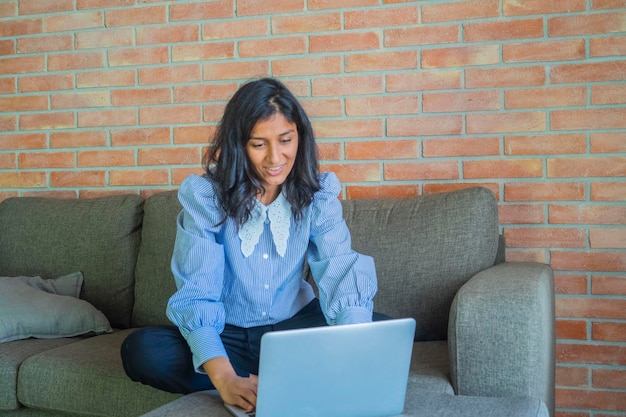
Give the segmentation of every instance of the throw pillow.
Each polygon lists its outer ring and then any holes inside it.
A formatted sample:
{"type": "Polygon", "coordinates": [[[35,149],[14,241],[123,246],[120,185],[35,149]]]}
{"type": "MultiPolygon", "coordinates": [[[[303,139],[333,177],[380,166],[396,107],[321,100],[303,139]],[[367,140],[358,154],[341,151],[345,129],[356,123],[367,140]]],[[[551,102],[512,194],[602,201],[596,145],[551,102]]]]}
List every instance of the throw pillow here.
{"type": "Polygon", "coordinates": [[[103,313],[86,301],[78,298],[81,290],[83,279],[82,273],[78,272],[54,279],[43,279],[39,277],[0,277],[0,343],[33,337],[38,338],[51,338],[70,337],[92,333],[97,334],[113,332],[109,322],[103,313]]]}

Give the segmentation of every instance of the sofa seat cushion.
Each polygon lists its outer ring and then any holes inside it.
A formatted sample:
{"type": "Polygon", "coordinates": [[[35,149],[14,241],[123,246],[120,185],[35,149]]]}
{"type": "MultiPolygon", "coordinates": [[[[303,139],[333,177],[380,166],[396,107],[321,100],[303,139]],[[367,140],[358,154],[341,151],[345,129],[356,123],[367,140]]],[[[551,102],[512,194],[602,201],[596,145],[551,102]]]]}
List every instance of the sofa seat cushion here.
{"type": "Polygon", "coordinates": [[[120,355],[120,348],[124,339],[133,330],[123,330],[112,333],[88,338],[57,349],[46,351],[30,357],[23,362],[18,375],[18,400],[27,407],[56,411],[61,413],[109,416],[136,416],[176,399],[181,395],[168,393],[131,381],[124,372],[120,355]]]}
{"type": "Polygon", "coordinates": [[[79,341],[79,338],[61,338],[59,339],[27,339],[14,341],[0,344],[0,388],[0,410],[13,410],[20,407],[17,397],[17,391],[18,371],[24,360],[36,354],[79,341]]]}
{"type": "Polygon", "coordinates": [[[446,341],[434,341],[430,342],[416,342],[413,347],[408,385],[416,389],[445,394],[454,394],[454,389],[450,380],[448,345],[446,341]]]}
{"type": "Polygon", "coordinates": [[[143,198],[137,195],[117,195],[93,199],[61,199],[20,197],[5,199],[0,205],[0,276],[39,276],[43,278],[54,278],[78,271],[82,272],[84,279],[81,297],[106,315],[113,327],[129,328],[133,299],[134,270],[140,238],[143,204],[143,198]]]}

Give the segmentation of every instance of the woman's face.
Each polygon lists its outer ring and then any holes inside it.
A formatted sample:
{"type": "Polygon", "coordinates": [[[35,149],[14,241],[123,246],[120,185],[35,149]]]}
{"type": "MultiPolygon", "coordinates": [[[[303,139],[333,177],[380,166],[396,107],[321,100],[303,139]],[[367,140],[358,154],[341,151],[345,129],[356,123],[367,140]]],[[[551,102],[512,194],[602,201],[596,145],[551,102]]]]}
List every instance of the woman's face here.
{"type": "Polygon", "coordinates": [[[246,154],[259,177],[266,193],[260,197],[261,202],[266,205],[271,203],[278,196],[281,186],[286,180],[294,165],[297,153],[299,138],[296,124],[288,121],[282,113],[276,113],[268,119],[258,121],[253,128],[246,146],[246,154]]]}

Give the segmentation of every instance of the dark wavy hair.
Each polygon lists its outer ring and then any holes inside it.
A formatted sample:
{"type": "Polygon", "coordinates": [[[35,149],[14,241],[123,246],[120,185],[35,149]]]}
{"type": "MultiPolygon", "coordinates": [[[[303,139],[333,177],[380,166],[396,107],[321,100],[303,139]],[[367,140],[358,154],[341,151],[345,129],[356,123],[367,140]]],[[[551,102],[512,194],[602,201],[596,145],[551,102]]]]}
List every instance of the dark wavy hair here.
{"type": "Polygon", "coordinates": [[[258,192],[265,192],[260,180],[249,160],[246,151],[246,146],[256,122],[267,120],[278,113],[297,126],[298,140],[298,148],[293,168],[281,189],[290,205],[296,221],[302,218],[303,209],[311,203],[314,193],[320,189],[319,180],[319,167],[317,149],[311,124],[300,103],[284,84],[274,78],[263,78],[243,84],[228,103],[205,158],[205,168],[207,176],[213,181],[216,187],[218,203],[224,211],[225,216],[221,223],[231,216],[239,227],[248,220],[258,192]]]}

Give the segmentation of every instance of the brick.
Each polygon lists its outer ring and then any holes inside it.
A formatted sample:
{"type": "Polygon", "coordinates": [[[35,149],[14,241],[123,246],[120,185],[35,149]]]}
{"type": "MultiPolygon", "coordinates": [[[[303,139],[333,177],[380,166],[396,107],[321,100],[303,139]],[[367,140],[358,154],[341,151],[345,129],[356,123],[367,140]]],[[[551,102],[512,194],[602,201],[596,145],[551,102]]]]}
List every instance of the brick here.
{"type": "Polygon", "coordinates": [[[626,108],[607,108],[605,109],[562,110],[551,111],[551,128],[555,130],[601,129],[621,129],[626,128],[626,108]]]}
{"type": "Polygon", "coordinates": [[[465,137],[463,138],[453,138],[425,139],[422,144],[424,157],[444,157],[467,156],[475,156],[500,155],[500,140],[496,137],[465,137]]]}
{"type": "Polygon", "coordinates": [[[158,185],[166,185],[170,183],[169,176],[169,171],[166,169],[144,169],[138,170],[112,170],[109,174],[109,182],[111,186],[135,186],[158,185]]]}
{"type": "Polygon", "coordinates": [[[20,130],[37,130],[60,129],[75,128],[76,124],[74,113],[70,112],[54,112],[50,113],[34,113],[24,114],[20,116],[20,130]]]}
{"type": "Polygon", "coordinates": [[[308,6],[310,10],[330,9],[339,8],[347,8],[363,6],[370,6],[379,4],[379,0],[308,0],[308,6]]]}
{"type": "Polygon", "coordinates": [[[20,10],[19,8],[20,15],[39,14],[43,14],[67,11],[72,11],[74,8],[74,0],[20,0],[20,10]]]}
{"type": "Polygon", "coordinates": [[[190,24],[185,25],[156,26],[142,27],[138,27],[136,30],[136,39],[137,45],[162,44],[166,44],[184,42],[192,42],[199,41],[200,37],[199,25],[190,24]]]}
{"type": "Polygon", "coordinates": [[[579,274],[560,274],[556,273],[554,277],[555,281],[555,292],[558,294],[573,294],[584,295],[588,293],[588,289],[589,281],[587,275],[579,274]]]}
{"type": "Polygon", "coordinates": [[[111,126],[121,126],[136,125],[137,121],[136,113],[134,109],[114,109],[110,110],[102,109],[104,110],[90,111],[78,111],[78,127],[88,127],[111,126]]]}
{"type": "Polygon", "coordinates": [[[47,141],[45,133],[17,133],[15,134],[3,134],[0,143],[0,150],[8,150],[31,149],[42,149],[47,147],[47,141]]]}
{"type": "Polygon", "coordinates": [[[139,116],[140,124],[144,125],[159,124],[184,124],[197,123],[201,122],[201,108],[198,106],[165,106],[161,107],[143,107],[139,109],[139,116]]]}
{"type": "Polygon", "coordinates": [[[78,88],[109,87],[114,87],[131,86],[135,84],[135,71],[130,69],[125,69],[121,70],[91,71],[81,71],[76,74],[76,84],[78,88]]]}
{"type": "Polygon", "coordinates": [[[614,249],[621,248],[626,249],[626,229],[622,228],[623,229],[591,229],[589,232],[590,247],[594,249],[602,248],[609,249],[614,249]]]}
{"type": "Polygon", "coordinates": [[[419,195],[419,187],[416,185],[397,185],[375,186],[363,186],[351,185],[346,187],[347,199],[383,198],[405,198],[419,195]]]}
{"type": "Polygon", "coordinates": [[[0,3],[0,18],[10,17],[14,17],[18,15],[18,12],[17,1],[6,1],[2,3],[0,3]]]}
{"type": "Polygon", "coordinates": [[[572,60],[580,60],[584,59],[586,54],[585,39],[575,39],[573,40],[545,41],[541,42],[528,42],[512,44],[503,44],[503,58],[505,63],[528,62],[542,62],[572,60]]]}
{"type": "Polygon", "coordinates": [[[311,53],[333,52],[354,51],[359,51],[371,49],[377,49],[382,45],[377,32],[349,32],[347,33],[341,33],[325,35],[311,35],[309,38],[309,47],[311,53]]]}
{"type": "Polygon", "coordinates": [[[167,85],[171,84],[193,82],[199,82],[202,78],[202,73],[200,64],[183,64],[179,65],[169,65],[164,67],[142,68],[138,68],[138,79],[140,85],[150,85],[163,84],[167,85]]]}
{"type": "Polygon", "coordinates": [[[157,165],[197,165],[201,160],[201,147],[181,147],[179,148],[141,148],[138,152],[138,166],[157,165]]]}
{"type": "Polygon", "coordinates": [[[158,6],[152,6],[132,8],[129,7],[120,9],[107,10],[105,13],[106,27],[124,26],[131,26],[164,23],[168,20],[166,16],[167,12],[166,6],[156,5],[158,6]]]}
{"type": "MultiPolygon", "coordinates": [[[[272,34],[287,34],[313,32],[338,31],[342,29],[341,14],[336,12],[329,13],[309,13],[301,15],[287,15],[283,16],[277,15],[271,17],[271,22],[272,34]]],[[[263,23],[263,27],[266,27],[265,19],[258,19],[258,21],[263,23]]],[[[257,35],[265,35],[266,33],[254,34],[257,35]]],[[[244,26],[249,26],[248,23],[244,26]]]]}
{"type": "Polygon", "coordinates": [[[206,84],[204,85],[200,85],[178,86],[174,87],[174,103],[202,102],[213,101],[228,101],[237,87],[235,84],[206,84]]]}
{"type": "Polygon", "coordinates": [[[586,4],[585,0],[546,1],[544,0],[525,0],[521,2],[517,0],[503,0],[503,11],[505,16],[539,15],[550,14],[580,12],[586,10],[586,4]]]}
{"type": "Polygon", "coordinates": [[[205,64],[203,68],[203,79],[208,81],[217,80],[243,79],[261,78],[270,75],[269,65],[269,61],[258,61],[245,62],[213,62],[205,64]]]}
{"type": "Polygon", "coordinates": [[[45,187],[47,182],[45,172],[33,171],[23,172],[25,171],[12,172],[0,172],[0,188],[30,188],[45,187]]]}
{"type": "Polygon", "coordinates": [[[345,72],[352,73],[352,72],[373,71],[393,70],[404,69],[418,69],[418,58],[417,51],[398,51],[396,52],[373,52],[360,54],[345,55],[345,72]]]}
{"type": "Polygon", "coordinates": [[[316,97],[323,96],[342,96],[351,95],[374,94],[383,92],[383,78],[379,75],[359,75],[355,76],[340,76],[329,78],[316,78],[312,80],[312,96],[316,97]]]}
{"type": "Polygon", "coordinates": [[[52,152],[32,153],[21,153],[18,160],[20,169],[33,169],[37,168],[41,169],[48,168],[70,168],[75,166],[75,152],[52,152]]]}
{"type": "Polygon", "coordinates": [[[339,117],[343,116],[343,104],[341,100],[337,98],[332,98],[328,99],[302,100],[299,100],[309,118],[328,117],[339,117]]]}
{"type": "MultiPolygon", "coordinates": [[[[259,19],[246,19],[244,24],[239,20],[213,21],[210,23],[202,25],[202,40],[238,39],[250,37],[265,36],[270,34],[267,19],[257,18],[259,19]]],[[[292,16],[284,16],[287,17],[292,18],[292,16]]]]}
{"type": "Polygon", "coordinates": [[[105,131],[101,130],[90,131],[82,130],[74,130],[76,131],[62,132],[50,132],[50,148],[75,148],[98,147],[102,147],[107,145],[107,135],[105,131]]]}
{"type": "Polygon", "coordinates": [[[585,231],[577,228],[527,228],[522,227],[518,228],[506,228],[504,231],[507,247],[531,247],[554,248],[581,248],[586,246],[587,236],[585,231]]]}
{"type": "Polygon", "coordinates": [[[499,220],[501,224],[541,224],[546,222],[546,216],[544,206],[539,204],[502,204],[498,206],[499,216],[499,220]]]}
{"type": "Polygon", "coordinates": [[[246,40],[240,40],[238,43],[238,51],[240,56],[244,58],[301,54],[306,53],[307,49],[306,38],[297,36],[299,37],[274,37],[266,39],[246,40]]]}
{"type": "Polygon", "coordinates": [[[177,185],[181,184],[184,179],[193,174],[200,175],[204,175],[204,170],[200,167],[190,168],[186,167],[184,168],[172,168],[171,173],[172,180],[172,184],[176,184],[177,185]]]}
{"type": "Polygon", "coordinates": [[[543,173],[543,169],[542,162],[537,159],[527,159],[523,160],[495,160],[463,161],[463,177],[467,179],[476,178],[534,178],[541,177],[543,173]]]}
{"type": "Polygon", "coordinates": [[[15,94],[17,90],[16,89],[16,79],[14,78],[0,78],[0,94],[15,94]]]}
{"type": "Polygon", "coordinates": [[[568,317],[573,318],[610,319],[622,319],[626,318],[626,311],[624,308],[626,305],[626,300],[620,299],[612,299],[596,297],[584,297],[568,296],[566,297],[557,297],[555,306],[556,316],[560,318],[564,318],[568,317]]]}
{"type": "Polygon", "coordinates": [[[135,5],[135,0],[76,0],[76,5],[77,9],[90,9],[97,8],[118,7],[131,6],[135,5]]]}
{"type": "Polygon", "coordinates": [[[38,55],[36,56],[18,57],[4,58],[0,58],[0,75],[10,75],[40,72],[45,71],[46,63],[44,55],[38,55]]]}
{"type": "Polygon", "coordinates": [[[16,52],[16,43],[14,40],[10,39],[8,40],[0,40],[0,56],[3,55],[14,55],[16,52]]]}
{"type": "Polygon", "coordinates": [[[426,49],[421,52],[421,60],[423,68],[433,68],[460,67],[484,65],[497,64],[500,62],[500,49],[498,45],[494,44],[484,44],[486,45],[467,46],[453,47],[438,49],[426,49]]]}
{"type": "Polygon", "coordinates": [[[595,295],[626,295],[626,279],[624,276],[596,275],[592,275],[592,288],[591,292],[595,295]]]}
{"type": "Polygon", "coordinates": [[[485,188],[489,189],[494,195],[498,201],[500,200],[499,193],[499,186],[497,183],[479,182],[456,182],[452,183],[425,183],[422,188],[423,193],[424,195],[429,194],[447,192],[455,191],[479,186],[485,188]]]}
{"type": "Polygon", "coordinates": [[[337,74],[341,74],[341,57],[337,56],[314,56],[316,57],[282,59],[273,61],[272,68],[273,75],[280,77],[302,75],[316,75],[337,74]]]}
{"type": "Polygon", "coordinates": [[[384,179],[388,181],[429,180],[452,180],[459,179],[459,170],[458,163],[454,161],[436,162],[402,162],[386,163],[384,166],[384,179]]]}
{"type": "Polygon", "coordinates": [[[12,170],[17,169],[16,154],[14,153],[0,153],[0,170],[12,170]]]}
{"type": "Polygon", "coordinates": [[[429,23],[447,21],[459,21],[482,18],[495,17],[499,16],[499,0],[469,0],[447,3],[426,4],[422,6],[422,23],[429,23]]]}
{"type": "MultiPolygon", "coordinates": [[[[555,399],[557,407],[576,409],[616,410],[621,411],[626,411],[626,392],[593,390],[573,389],[557,389],[555,395],[555,399]]],[[[599,417],[596,413],[594,415],[599,417]]]]}
{"type": "Polygon", "coordinates": [[[606,34],[626,31],[626,13],[622,13],[610,12],[612,13],[586,14],[577,14],[570,16],[561,16],[548,19],[548,35],[551,37],[576,36],[587,35],[606,34]]]}
{"type": "Polygon", "coordinates": [[[129,47],[134,45],[134,32],[132,28],[109,28],[105,30],[97,30],[81,32],[76,32],[76,49],[90,49],[94,48],[98,49],[102,48],[121,47],[129,47]]]}
{"type": "Polygon", "coordinates": [[[203,122],[208,123],[218,123],[221,119],[223,115],[226,103],[221,104],[211,104],[202,106],[202,118],[203,122]]]}
{"type": "Polygon", "coordinates": [[[102,187],[106,186],[106,175],[105,171],[98,170],[94,171],[90,170],[74,170],[70,171],[54,171],[50,173],[50,183],[51,187],[102,187]]]}
{"type": "Polygon", "coordinates": [[[611,225],[626,224],[626,207],[620,206],[611,206],[589,205],[585,206],[565,205],[549,205],[549,222],[555,224],[606,224],[611,225]]]}
{"type": "Polygon", "coordinates": [[[28,95],[19,96],[10,96],[0,97],[0,107],[3,112],[20,112],[25,111],[48,110],[47,96],[35,95],[30,96],[28,95]]]}
{"type": "Polygon", "coordinates": [[[395,95],[393,96],[376,96],[364,97],[346,98],[346,115],[351,116],[370,116],[396,114],[417,114],[419,110],[418,95],[395,95]]]}
{"type": "Polygon", "coordinates": [[[218,1],[210,1],[197,3],[181,4],[171,4],[169,7],[169,17],[170,21],[192,20],[206,20],[233,17],[234,14],[232,1],[224,0],[218,1]]]}
{"type": "Polygon", "coordinates": [[[476,42],[504,40],[540,38],[544,36],[543,18],[533,18],[531,19],[521,19],[511,20],[509,19],[502,21],[474,23],[467,23],[463,24],[463,38],[465,42],[476,42]]]}
{"type": "MultiPolygon", "coordinates": [[[[551,251],[551,264],[554,270],[562,270],[600,271],[601,272],[609,271],[613,272],[622,271],[626,271],[626,252],[611,252],[607,251],[603,252],[587,251],[589,252],[575,251],[551,251]]],[[[626,312],[626,299],[624,304],[621,311],[626,312]]],[[[606,299],[601,301],[609,303],[606,299]]]]}
{"type": "Polygon", "coordinates": [[[507,248],[505,252],[505,258],[507,262],[529,262],[544,263],[548,263],[547,258],[546,250],[542,249],[515,249],[507,248]]]}
{"type": "Polygon", "coordinates": [[[123,150],[113,150],[109,149],[107,150],[101,150],[79,151],[78,154],[78,167],[103,167],[107,168],[111,167],[128,166],[135,166],[135,151],[131,149],[123,150]]]}
{"type": "Polygon", "coordinates": [[[4,116],[0,115],[0,131],[12,131],[17,130],[17,116],[4,116]]]}
{"type": "Polygon", "coordinates": [[[101,28],[105,28],[103,16],[103,12],[98,11],[92,12],[76,12],[69,14],[62,14],[49,16],[44,18],[44,24],[47,32],[56,32],[75,31],[84,29],[101,28]]]}
{"type": "Polygon", "coordinates": [[[322,164],[320,168],[321,172],[329,172],[327,171],[335,172],[341,183],[358,182],[369,182],[382,180],[382,174],[380,164],[376,163],[355,163],[353,164],[343,164],[339,165],[333,164],[322,164]]]}
{"type": "Polygon", "coordinates": [[[263,15],[305,11],[305,5],[303,0],[275,0],[271,2],[267,2],[262,0],[238,0],[237,5],[237,16],[263,15]]]}
{"type": "Polygon", "coordinates": [[[11,37],[27,35],[38,34],[43,32],[43,23],[41,18],[29,18],[25,19],[11,19],[0,22],[0,37],[11,37]]]}
{"type": "Polygon", "coordinates": [[[503,133],[526,132],[542,131],[546,130],[546,115],[542,112],[517,112],[515,113],[479,114],[469,114],[466,116],[467,132],[471,134],[478,133],[503,133]]]}
{"type": "Polygon", "coordinates": [[[70,35],[53,35],[51,36],[41,36],[30,38],[19,38],[17,41],[17,53],[24,54],[42,52],[52,52],[68,50],[73,50],[73,37],[70,35]]]}
{"type": "MultiPolygon", "coordinates": [[[[144,47],[117,49],[108,50],[108,61],[110,67],[147,65],[162,64],[169,62],[169,54],[167,46],[158,46],[154,47],[144,47]]],[[[176,47],[173,47],[173,55],[176,47]]]]}
{"type": "MultiPolygon", "coordinates": [[[[626,342],[626,323],[602,322],[594,322],[592,326],[592,340],[600,341],[626,342]]],[[[620,379],[618,375],[609,374],[611,375],[598,375],[598,379],[602,379],[602,382],[596,382],[596,376],[594,373],[594,386],[606,388],[626,388],[626,375],[621,375],[620,379]],[[611,385],[610,381],[613,381],[614,385],[611,385]]]]}
{"type": "Polygon", "coordinates": [[[626,55],[626,36],[609,36],[605,35],[600,38],[591,38],[589,42],[590,56],[593,57],[622,56],[626,55]]]}
{"type": "Polygon", "coordinates": [[[367,160],[371,159],[376,160],[393,159],[418,158],[418,148],[417,141],[407,140],[388,140],[380,141],[370,141],[348,142],[345,145],[345,151],[346,159],[351,160],[367,160]]]}
{"type": "Polygon", "coordinates": [[[461,88],[461,70],[444,70],[430,71],[426,70],[417,72],[394,74],[389,74],[385,75],[387,91],[390,92],[414,91],[437,90],[457,89],[461,88]]]}
{"type": "Polygon", "coordinates": [[[128,129],[119,129],[111,130],[110,134],[111,138],[111,146],[117,147],[134,146],[169,144],[171,144],[170,129],[166,127],[160,128],[150,128],[128,129]]]}
{"type": "Polygon", "coordinates": [[[551,68],[550,75],[550,82],[555,84],[564,83],[582,83],[612,81],[626,81],[626,60],[614,60],[610,62],[590,62],[578,64],[578,63],[555,65],[551,68]]]}
{"type": "Polygon", "coordinates": [[[314,131],[317,138],[351,138],[378,137],[382,136],[383,129],[382,120],[370,118],[368,119],[334,120],[318,120],[312,122],[314,131]]]}
{"type": "MultiPolygon", "coordinates": [[[[191,44],[181,45],[176,45],[172,47],[172,56],[173,62],[179,62],[200,61],[218,59],[226,59],[234,57],[234,44],[230,42],[224,42],[220,43],[191,44]]],[[[168,62],[166,60],[162,62],[168,62]]]]}
{"type": "Polygon", "coordinates": [[[585,340],[587,337],[587,322],[580,320],[556,320],[555,327],[556,338],[558,339],[581,340],[585,340]]]}
{"type": "Polygon", "coordinates": [[[407,25],[416,25],[418,22],[418,6],[404,6],[406,7],[382,8],[376,8],[344,12],[344,28],[348,30],[368,28],[376,28],[392,26],[407,25]]]}
{"type": "Polygon", "coordinates": [[[546,80],[546,71],[544,67],[536,66],[525,66],[523,67],[491,68],[469,68],[465,69],[465,84],[467,88],[484,88],[541,86],[545,84],[546,80]]]}
{"type": "Polygon", "coordinates": [[[591,104],[595,105],[610,104],[626,104],[626,85],[614,85],[602,85],[592,86],[591,95],[591,104]]]}
{"type": "MultiPolygon", "coordinates": [[[[556,366],[555,371],[555,380],[557,386],[580,387],[584,387],[589,386],[590,381],[589,374],[590,376],[589,369],[585,367],[567,366],[556,366]]],[[[573,415],[570,417],[583,417],[583,415],[573,415]]]]}
{"type": "Polygon", "coordinates": [[[342,155],[342,144],[335,142],[317,142],[318,152],[318,156],[320,160],[324,161],[333,160],[337,160],[341,159],[342,155]]]}
{"type": "Polygon", "coordinates": [[[136,106],[160,104],[169,104],[172,100],[170,88],[135,88],[131,89],[123,89],[111,91],[111,104],[114,106],[136,106]]]}
{"type": "Polygon", "coordinates": [[[99,52],[80,52],[61,54],[57,54],[48,56],[48,71],[81,70],[91,68],[99,68],[104,67],[104,57],[102,52],[98,51],[99,52]]]}
{"type": "Polygon", "coordinates": [[[460,115],[452,115],[438,116],[396,117],[391,117],[387,119],[387,135],[392,137],[399,136],[412,136],[421,135],[429,136],[446,135],[460,135],[463,127],[463,121],[460,115]]]}
{"type": "Polygon", "coordinates": [[[59,93],[51,95],[51,109],[57,109],[85,108],[94,107],[107,107],[111,105],[111,99],[108,91],[89,91],[91,92],[68,93],[59,93]]]}
{"type": "Polygon", "coordinates": [[[74,88],[74,77],[70,74],[61,74],[57,75],[47,75],[25,76],[18,78],[18,88],[21,93],[44,91],[65,90],[70,90],[74,88]]]}
{"type": "Polygon", "coordinates": [[[591,201],[626,201],[626,183],[622,182],[595,182],[591,184],[591,201]]]}
{"type": "Polygon", "coordinates": [[[568,201],[566,200],[580,201],[585,199],[585,185],[582,183],[571,182],[573,183],[551,182],[542,181],[543,182],[514,183],[507,183],[504,188],[505,196],[505,201],[522,201],[526,202],[539,201],[568,201]]]}
{"type": "Polygon", "coordinates": [[[586,154],[587,144],[586,134],[571,134],[537,135],[509,136],[504,136],[504,147],[506,155],[540,155],[573,154],[586,154]]]}
{"type": "Polygon", "coordinates": [[[446,25],[422,26],[412,25],[411,27],[403,28],[385,29],[383,33],[385,47],[395,47],[419,45],[430,45],[437,44],[454,43],[458,42],[460,38],[459,29],[458,25],[446,25]]]}
{"type": "Polygon", "coordinates": [[[617,9],[626,7],[626,0],[592,0],[591,3],[593,9],[603,10],[610,9],[617,9]]]}
{"type": "Polygon", "coordinates": [[[448,93],[423,93],[423,112],[464,112],[479,111],[496,110],[500,109],[500,95],[498,91],[494,90],[488,90],[484,91],[463,91],[448,93]]]}
{"type": "Polygon", "coordinates": [[[590,148],[592,153],[626,153],[626,132],[607,132],[593,133],[590,134],[590,148]]]}
{"type": "Polygon", "coordinates": [[[551,158],[547,160],[547,173],[549,178],[565,178],[588,177],[603,177],[626,176],[626,157],[579,157],[575,158],[551,158]]]}
{"type": "Polygon", "coordinates": [[[535,108],[558,107],[564,107],[585,106],[587,98],[587,89],[583,86],[577,86],[575,87],[551,87],[511,90],[505,91],[504,99],[505,101],[505,108],[510,109],[535,108]]]}

